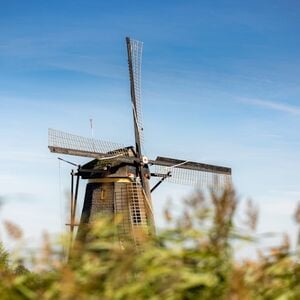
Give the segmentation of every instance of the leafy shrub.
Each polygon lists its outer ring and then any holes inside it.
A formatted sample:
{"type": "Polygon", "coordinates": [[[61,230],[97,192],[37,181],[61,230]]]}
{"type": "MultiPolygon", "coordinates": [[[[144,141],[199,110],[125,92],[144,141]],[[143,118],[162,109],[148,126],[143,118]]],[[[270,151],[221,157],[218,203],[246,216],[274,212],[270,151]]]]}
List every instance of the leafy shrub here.
{"type": "MultiPolygon", "coordinates": [[[[165,215],[168,226],[155,237],[147,240],[138,248],[129,243],[121,247],[115,235],[114,221],[103,217],[96,220],[88,230],[85,243],[75,242],[68,262],[61,247],[51,244],[46,237],[42,250],[32,262],[32,271],[10,261],[7,253],[0,247],[0,299],[140,299],[296,299],[300,298],[300,266],[297,256],[291,254],[287,239],[268,255],[262,255],[256,261],[235,261],[232,245],[235,240],[249,240],[249,235],[241,234],[234,225],[233,219],[237,208],[237,200],[234,190],[226,189],[221,193],[211,192],[210,197],[203,197],[201,193],[196,193],[187,199],[182,214],[175,218],[167,208],[165,215]]],[[[247,214],[248,218],[247,223],[250,231],[254,228],[257,217],[257,209],[249,203],[247,214]]]]}

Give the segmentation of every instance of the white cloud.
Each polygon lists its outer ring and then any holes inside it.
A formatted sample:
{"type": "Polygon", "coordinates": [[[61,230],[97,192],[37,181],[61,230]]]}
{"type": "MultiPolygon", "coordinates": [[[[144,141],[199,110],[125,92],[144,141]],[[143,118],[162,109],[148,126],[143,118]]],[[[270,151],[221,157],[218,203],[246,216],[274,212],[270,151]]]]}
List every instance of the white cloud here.
{"type": "Polygon", "coordinates": [[[257,106],[269,109],[283,112],[295,115],[300,115],[300,106],[291,105],[286,103],[281,103],[267,100],[259,99],[245,98],[241,98],[240,97],[239,102],[252,105],[255,106],[257,106]]]}

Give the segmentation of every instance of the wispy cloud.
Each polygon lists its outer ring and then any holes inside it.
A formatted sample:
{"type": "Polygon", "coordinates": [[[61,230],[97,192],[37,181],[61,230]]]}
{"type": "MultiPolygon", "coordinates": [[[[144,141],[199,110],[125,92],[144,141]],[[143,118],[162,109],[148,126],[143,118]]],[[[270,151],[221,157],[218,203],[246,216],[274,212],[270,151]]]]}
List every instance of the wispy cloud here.
{"type": "Polygon", "coordinates": [[[8,194],[0,195],[0,200],[2,204],[7,202],[10,201],[10,202],[13,201],[32,201],[36,200],[36,195],[32,193],[10,193],[8,194]]]}
{"type": "Polygon", "coordinates": [[[296,115],[300,115],[300,106],[291,105],[286,103],[270,101],[270,100],[257,99],[247,98],[241,98],[240,97],[239,102],[255,106],[257,106],[272,110],[274,110],[291,114],[296,115]]]}

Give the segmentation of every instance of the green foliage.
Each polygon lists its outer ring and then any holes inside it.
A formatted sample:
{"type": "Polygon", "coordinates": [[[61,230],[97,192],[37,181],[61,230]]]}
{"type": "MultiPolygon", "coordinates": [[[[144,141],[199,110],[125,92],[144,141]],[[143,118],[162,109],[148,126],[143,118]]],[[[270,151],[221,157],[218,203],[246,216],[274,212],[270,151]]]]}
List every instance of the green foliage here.
{"type": "MultiPolygon", "coordinates": [[[[118,300],[133,299],[249,299],[300,299],[300,265],[296,256],[290,253],[288,239],[284,240],[283,244],[273,249],[269,255],[260,257],[257,261],[238,262],[234,260],[232,245],[233,240],[249,240],[249,235],[241,234],[234,225],[233,219],[237,205],[236,194],[229,189],[219,194],[212,192],[209,199],[198,193],[186,199],[183,214],[175,219],[168,209],[165,214],[168,226],[154,238],[145,240],[143,244],[137,248],[130,243],[121,245],[116,238],[114,224],[119,221],[101,217],[95,221],[86,233],[85,243],[76,241],[67,263],[63,251],[58,251],[57,245],[53,245],[46,236],[43,248],[32,262],[31,272],[21,265],[9,260],[8,254],[0,246],[0,299],[114,299],[118,300]]],[[[253,229],[257,215],[256,208],[248,204],[249,230],[253,229]]],[[[13,232],[18,232],[15,227],[13,232]]]]}

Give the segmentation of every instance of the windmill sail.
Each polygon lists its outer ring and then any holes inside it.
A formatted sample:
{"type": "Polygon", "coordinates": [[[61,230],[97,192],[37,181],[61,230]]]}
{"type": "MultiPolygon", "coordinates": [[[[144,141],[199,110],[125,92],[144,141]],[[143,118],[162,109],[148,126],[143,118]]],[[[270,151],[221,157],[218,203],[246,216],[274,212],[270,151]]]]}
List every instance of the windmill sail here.
{"type": "Polygon", "coordinates": [[[231,168],[224,167],[200,163],[169,158],[163,157],[157,157],[155,161],[151,161],[151,164],[155,166],[155,173],[160,174],[166,174],[171,171],[170,176],[166,178],[166,181],[169,182],[180,184],[190,185],[201,188],[209,186],[212,186],[216,188],[220,188],[225,186],[231,183],[231,168]]]}
{"type": "MultiPolygon", "coordinates": [[[[135,144],[136,156],[142,161],[143,157],[142,153],[143,133],[142,113],[141,100],[141,73],[142,53],[143,43],[139,41],[126,37],[127,50],[128,56],[128,61],[130,81],[131,100],[132,104],[134,124],[135,140],[135,144]]],[[[145,171],[141,164],[140,164],[137,169],[141,182],[141,184],[148,197],[150,198],[150,191],[148,182],[145,178],[145,171]]]]}
{"type": "Polygon", "coordinates": [[[125,147],[122,145],[115,143],[93,139],[75,135],[52,129],[48,129],[48,147],[51,152],[73,155],[80,156],[96,158],[105,158],[110,157],[114,158],[120,157],[129,156],[129,151],[130,147],[125,147]]]}
{"type": "Polygon", "coordinates": [[[141,73],[142,53],[143,43],[139,41],[127,37],[126,40],[128,56],[128,60],[130,81],[131,97],[133,113],[135,134],[136,146],[136,151],[138,156],[141,156],[141,149],[143,141],[143,126],[142,117],[141,94],[141,73]]]}

